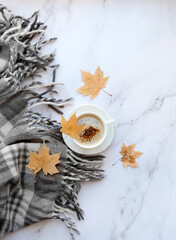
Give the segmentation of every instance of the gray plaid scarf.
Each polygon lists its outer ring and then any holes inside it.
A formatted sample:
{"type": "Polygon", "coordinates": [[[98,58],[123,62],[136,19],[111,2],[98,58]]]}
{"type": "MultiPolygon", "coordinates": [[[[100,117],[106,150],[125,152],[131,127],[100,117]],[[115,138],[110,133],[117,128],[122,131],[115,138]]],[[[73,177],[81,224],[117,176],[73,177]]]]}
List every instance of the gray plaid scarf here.
{"type": "Polygon", "coordinates": [[[53,82],[55,81],[56,65],[52,66],[50,64],[54,57],[53,53],[44,57],[40,52],[42,45],[53,40],[44,41],[44,31],[46,27],[38,19],[38,12],[35,12],[30,18],[25,19],[20,16],[15,16],[7,9],[0,4],[0,11],[2,16],[0,22],[0,127],[0,238],[7,232],[12,232],[20,228],[45,219],[55,218],[64,221],[69,230],[74,240],[74,232],[79,233],[70,215],[76,214],[79,220],[83,218],[83,212],[80,207],[77,199],[81,181],[101,180],[103,178],[102,171],[98,168],[102,165],[103,155],[87,157],[74,153],[64,144],[60,130],[60,125],[58,122],[42,116],[40,113],[32,111],[32,108],[41,104],[46,104],[58,113],[62,113],[60,109],[72,99],[65,100],[45,97],[48,92],[56,92],[51,84],[45,91],[40,94],[34,91],[34,87],[39,83],[42,87],[42,82],[34,81],[34,76],[39,74],[40,71],[46,70],[47,66],[54,67],[53,76],[53,82]],[[36,183],[35,176],[27,166],[30,150],[37,151],[44,141],[50,149],[50,154],[61,152],[60,162],[57,166],[59,173],[52,176],[41,174],[36,183]],[[28,77],[32,77],[33,80],[31,84],[26,85],[21,83],[28,77]],[[38,40],[35,44],[33,40],[37,34],[38,40]]]}

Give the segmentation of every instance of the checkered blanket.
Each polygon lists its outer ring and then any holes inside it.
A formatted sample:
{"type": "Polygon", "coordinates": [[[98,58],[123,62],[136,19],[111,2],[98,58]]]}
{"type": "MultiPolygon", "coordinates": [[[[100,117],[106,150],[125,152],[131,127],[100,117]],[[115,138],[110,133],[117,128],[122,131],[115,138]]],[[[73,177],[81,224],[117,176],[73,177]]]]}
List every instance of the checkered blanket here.
{"type": "Polygon", "coordinates": [[[79,233],[71,217],[72,215],[76,215],[78,219],[83,219],[83,212],[80,207],[78,201],[78,194],[82,181],[101,180],[103,177],[102,170],[99,169],[103,161],[103,156],[97,156],[87,157],[74,153],[64,144],[60,130],[60,124],[56,121],[50,119],[43,116],[39,113],[32,110],[35,106],[46,104],[58,113],[62,113],[60,109],[72,99],[65,100],[46,97],[48,92],[57,93],[53,88],[52,82],[41,94],[34,91],[36,85],[43,86],[41,82],[33,80],[31,84],[25,84],[24,80],[30,76],[33,78],[49,66],[54,68],[53,75],[53,82],[55,81],[56,65],[52,66],[50,64],[54,57],[53,53],[46,56],[41,55],[41,46],[54,39],[48,41],[44,40],[44,30],[46,27],[42,23],[38,21],[38,12],[34,13],[32,17],[26,19],[20,16],[15,16],[5,7],[0,4],[0,11],[2,19],[0,21],[0,124],[0,238],[7,232],[12,232],[25,226],[47,219],[55,218],[64,221],[69,230],[74,240],[74,232],[79,233]],[[60,162],[57,166],[59,173],[54,175],[44,175],[42,172],[36,183],[34,173],[26,166],[29,162],[28,158],[30,151],[37,151],[44,141],[50,149],[50,154],[61,152],[60,162]],[[36,42],[32,41],[37,34],[39,38],[36,42]]]}

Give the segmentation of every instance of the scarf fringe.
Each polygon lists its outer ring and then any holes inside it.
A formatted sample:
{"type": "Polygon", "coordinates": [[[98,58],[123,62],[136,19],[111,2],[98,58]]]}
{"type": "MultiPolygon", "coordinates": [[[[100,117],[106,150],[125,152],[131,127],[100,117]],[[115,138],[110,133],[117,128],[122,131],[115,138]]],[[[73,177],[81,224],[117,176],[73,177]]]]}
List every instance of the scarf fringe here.
{"type": "Polygon", "coordinates": [[[99,156],[86,157],[84,156],[80,157],[75,154],[68,149],[66,159],[60,163],[61,170],[60,174],[62,179],[61,184],[65,187],[63,191],[63,198],[59,198],[55,203],[55,213],[54,218],[58,218],[64,221],[70,232],[73,240],[74,238],[74,232],[80,234],[76,227],[75,222],[69,216],[75,216],[75,212],[79,220],[83,219],[83,212],[79,205],[77,197],[80,190],[80,182],[82,181],[101,180],[104,176],[103,174],[104,170],[100,170],[99,167],[102,166],[104,156],[99,155],[99,156]],[[67,194],[70,192],[72,194],[67,194]]]}
{"type": "MultiPolygon", "coordinates": [[[[69,230],[70,234],[72,238],[72,240],[75,240],[74,233],[77,233],[79,236],[80,232],[77,229],[77,227],[74,221],[69,217],[67,213],[68,213],[68,210],[57,205],[56,206],[56,212],[53,217],[53,218],[62,220],[65,224],[66,226],[69,230]]],[[[70,210],[69,213],[70,215],[70,210]]]]}
{"type": "MultiPolygon", "coordinates": [[[[53,53],[45,55],[41,55],[41,48],[45,45],[51,42],[56,40],[58,38],[50,38],[49,40],[45,40],[45,32],[46,26],[42,22],[38,21],[39,12],[35,12],[32,16],[26,19],[20,16],[14,16],[10,10],[9,10],[0,3],[0,12],[3,18],[1,21],[0,34],[0,45],[5,48],[9,52],[9,56],[7,60],[7,64],[0,74],[1,82],[0,95],[1,93],[1,101],[11,96],[22,89],[24,88],[21,85],[22,81],[28,77],[32,77],[32,78],[42,71],[46,71],[47,67],[56,68],[58,65],[51,66],[50,63],[54,60],[55,54],[53,53]],[[37,35],[39,37],[35,43],[34,39],[37,35]],[[2,87],[4,82],[4,88],[2,87]]],[[[32,86],[36,85],[33,81],[32,86]]],[[[37,80],[36,83],[40,83],[37,80]]]]}

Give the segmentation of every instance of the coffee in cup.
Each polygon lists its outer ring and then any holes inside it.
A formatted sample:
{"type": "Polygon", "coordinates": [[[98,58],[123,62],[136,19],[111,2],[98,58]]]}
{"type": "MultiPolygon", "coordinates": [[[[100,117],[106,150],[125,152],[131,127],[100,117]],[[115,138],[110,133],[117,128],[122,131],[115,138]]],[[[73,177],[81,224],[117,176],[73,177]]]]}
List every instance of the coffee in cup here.
{"type": "Polygon", "coordinates": [[[78,116],[77,124],[80,125],[85,125],[84,129],[80,132],[78,137],[76,140],[77,143],[82,145],[84,147],[91,147],[97,145],[102,139],[103,138],[105,129],[103,121],[96,115],[92,113],[88,113],[78,116]]]}

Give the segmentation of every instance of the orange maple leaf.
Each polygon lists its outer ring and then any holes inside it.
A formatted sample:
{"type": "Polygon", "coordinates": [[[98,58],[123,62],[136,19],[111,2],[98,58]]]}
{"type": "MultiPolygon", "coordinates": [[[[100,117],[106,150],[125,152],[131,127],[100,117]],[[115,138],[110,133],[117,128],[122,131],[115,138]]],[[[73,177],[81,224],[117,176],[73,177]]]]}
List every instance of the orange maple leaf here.
{"type": "Polygon", "coordinates": [[[62,115],[61,124],[62,127],[60,131],[65,134],[68,135],[73,138],[77,139],[79,135],[78,134],[84,129],[85,125],[86,124],[82,125],[77,125],[77,120],[78,120],[76,116],[76,113],[75,113],[70,117],[71,118],[67,121],[62,115]]]}
{"type": "Polygon", "coordinates": [[[123,164],[123,165],[126,169],[127,166],[133,167],[131,168],[138,167],[138,164],[135,159],[140,157],[143,153],[142,153],[139,151],[134,151],[135,145],[136,144],[132,144],[128,146],[127,147],[124,143],[121,149],[120,153],[122,156],[121,160],[123,164]]]}
{"type": "Polygon", "coordinates": [[[88,72],[82,71],[81,69],[82,80],[84,81],[85,85],[76,90],[85,96],[87,95],[91,95],[91,100],[95,98],[99,93],[102,88],[105,88],[106,85],[109,78],[110,77],[103,77],[103,70],[102,72],[99,66],[98,66],[96,70],[94,75],[88,72]]]}
{"type": "Polygon", "coordinates": [[[59,161],[60,155],[60,153],[58,153],[50,155],[49,153],[49,149],[46,145],[45,143],[38,149],[39,154],[38,154],[35,152],[30,151],[30,154],[29,159],[30,163],[26,166],[28,167],[36,173],[43,169],[44,174],[47,175],[48,173],[51,175],[52,175],[59,172],[55,165],[61,162],[59,161]]]}

